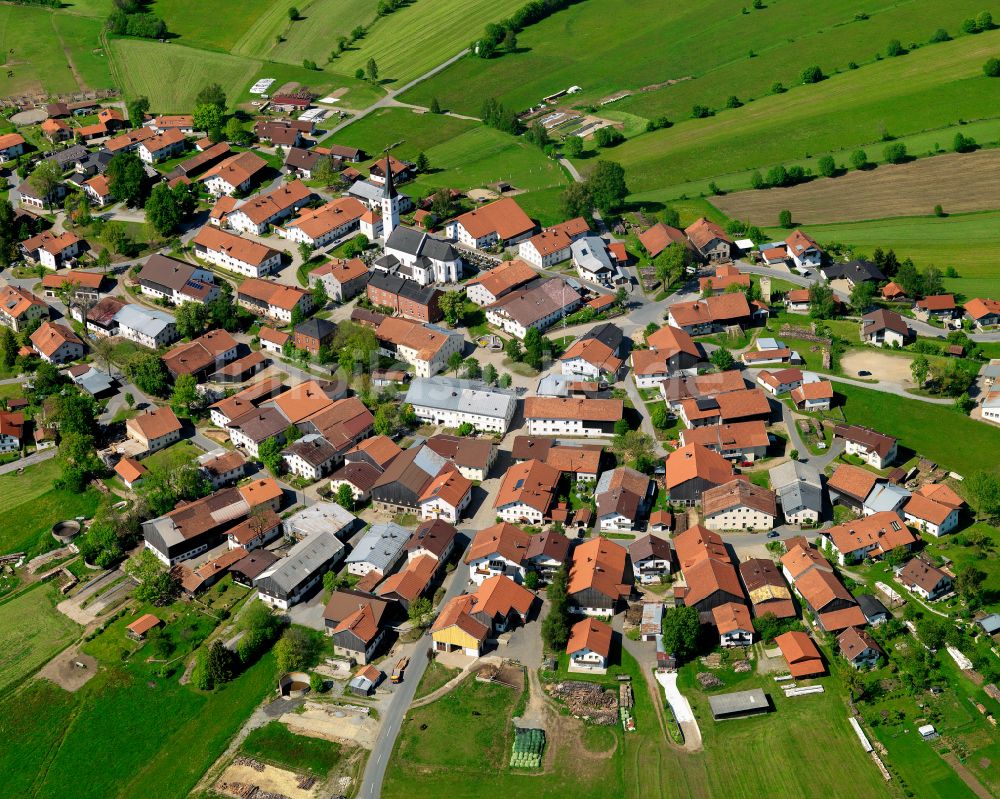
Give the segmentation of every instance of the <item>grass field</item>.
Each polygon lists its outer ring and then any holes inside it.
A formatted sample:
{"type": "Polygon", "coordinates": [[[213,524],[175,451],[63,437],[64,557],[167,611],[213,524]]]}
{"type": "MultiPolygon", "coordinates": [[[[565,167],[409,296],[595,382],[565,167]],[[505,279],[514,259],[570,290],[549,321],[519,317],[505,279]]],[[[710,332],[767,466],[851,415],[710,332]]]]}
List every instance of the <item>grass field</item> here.
{"type": "Polygon", "coordinates": [[[202,450],[186,439],[156,452],[146,458],[143,463],[147,468],[160,470],[167,473],[181,466],[191,464],[195,458],[202,454],[202,450]]]}
{"type": "MultiPolygon", "coordinates": [[[[358,25],[369,25],[376,17],[376,4],[370,0],[317,0],[300,9],[303,19],[290,23],[286,13],[282,13],[283,41],[275,44],[275,37],[271,37],[267,44],[271,49],[265,51],[269,59],[277,61],[299,62],[305,57],[324,65],[334,49],[339,36],[346,36],[358,25]]],[[[340,64],[341,58],[330,63],[329,68],[341,72],[345,71],[340,64]]],[[[278,7],[285,10],[279,2],[278,7]]],[[[363,42],[355,46],[363,46],[363,42]]]]}
{"type": "MultiPolygon", "coordinates": [[[[199,0],[155,0],[149,10],[165,20],[169,32],[180,39],[184,45],[226,52],[233,51],[238,41],[264,17],[274,10],[280,10],[281,15],[287,23],[287,4],[277,3],[273,0],[213,0],[209,8],[199,0]]],[[[242,53],[246,55],[257,55],[254,53],[242,53]]]]}
{"type": "Polygon", "coordinates": [[[59,596],[58,591],[52,585],[40,585],[0,604],[0,693],[6,694],[9,686],[34,672],[50,658],[70,643],[80,630],[79,626],[54,608],[59,596]]]}
{"type": "MultiPolygon", "coordinates": [[[[876,770],[865,756],[847,723],[847,711],[835,681],[827,681],[827,693],[804,701],[774,697],[778,712],[761,717],[717,724],[711,720],[704,694],[690,690],[705,742],[705,752],[693,756],[667,747],[636,661],[626,654],[621,669],[633,675],[638,733],[626,735],[618,728],[583,727],[586,732],[574,734],[579,722],[565,720],[552,771],[539,776],[521,773],[506,767],[512,735],[509,718],[518,699],[512,689],[466,681],[440,701],[413,711],[405,723],[388,769],[383,794],[386,799],[436,797],[451,788],[463,797],[529,794],[549,799],[607,797],[609,784],[615,786],[614,796],[656,799],[728,797],[821,796],[848,799],[889,796],[876,770]],[[448,744],[456,739],[469,744],[460,748],[448,744]],[[794,763],[809,763],[809,768],[795,768],[794,763]]],[[[759,684],[770,694],[781,693],[754,676],[737,687],[743,688],[759,684]]],[[[616,687],[614,678],[572,675],[573,679],[592,679],[616,687]]]]}
{"type": "Polygon", "coordinates": [[[341,759],[342,745],[325,740],[293,734],[281,722],[273,721],[263,726],[253,730],[241,746],[241,751],[250,757],[301,772],[306,771],[321,777],[333,770],[341,759]]]}
{"type": "MultiPolygon", "coordinates": [[[[335,142],[362,148],[372,155],[401,139],[403,143],[393,152],[397,157],[414,160],[421,151],[427,154],[432,171],[418,176],[417,180],[404,186],[402,190],[413,196],[422,197],[441,187],[464,189],[483,187],[500,180],[506,180],[530,193],[519,197],[530,198],[534,192],[552,194],[556,200],[570,180],[557,162],[546,157],[537,147],[478,123],[449,116],[416,113],[406,109],[392,108],[374,112],[343,129],[332,137],[335,142]]],[[[545,209],[543,224],[555,215],[545,209]]],[[[540,206],[552,205],[547,194],[540,206]]],[[[530,213],[530,199],[524,209],[530,213]]]]}
{"type": "Polygon", "coordinates": [[[152,799],[181,799],[187,795],[256,706],[272,690],[276,669],[270,654],[230,684],[208,695],[171,681],[154,678],[143,668],[112,666],[100,672],[76,694],[69,694],[48,682],[37,682],[0,703],[0,735],[6,743],[0,750],[0,770],[4,775],[5,789],[12,795],[42,799],[71,796],[81,799],[103,799],[110,796],[140,796],[152,799]]]}
{"type": "Polygon", "coordinates": [[[27,468],[21,476],[14,472],[0,476],[0,553],[27,551],[29,557],[55,547],[56,543],[49,533],[54,522],[79,516],[92,517],[97,508],[100,496],[93,488],[79,494],[54,488],[52,482],[59,474],[59,466],[55,458],[27,468]]]}
{"type": "Polygon", "coordinates": [[[835,382],[835,392],[846,398],[844,410],[848,422],[854,424],[875,424],[881,432],[898,437],[900,445],[963,475],[968,475],[978,470],[997,470],[1000,466],[996,456],[1000,442],[1000,429],[972,419],[947,406],[940,406],[835,382]]]}
{"type": "Polygon", "coordinates": [[[971,212],[994,209],[998,202],[992,187],[1000,180],[1000,148],[966,154],[948,154],[900,165],[886,165],[872,171],[854,171],[840,177],[819,179],[793,187],[739,192],[713,198],[713,203],[731,217],[746,220],[763,227],[779,225],[780,210],[789,209],[796,224],[834,223],[904,216],[931,215],[935,205],[939,204],[950,213],[971,212]]]}

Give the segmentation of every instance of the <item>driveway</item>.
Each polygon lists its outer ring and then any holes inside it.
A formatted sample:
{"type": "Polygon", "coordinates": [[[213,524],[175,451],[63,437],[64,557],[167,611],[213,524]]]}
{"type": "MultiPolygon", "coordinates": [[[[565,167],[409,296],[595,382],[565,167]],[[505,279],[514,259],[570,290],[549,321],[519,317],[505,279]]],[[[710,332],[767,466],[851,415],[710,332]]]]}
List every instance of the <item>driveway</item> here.
{"type": "Polygon", "coordinates": [[[702,740],[699,726],[689,702],[680,692],[677,687],[678,674],[676,672],[666,673],[657,672],[656,680],[663,686],[666,698],[684,735],[684,748],[690,751],[699,751],[702,747],[702,740]]]}

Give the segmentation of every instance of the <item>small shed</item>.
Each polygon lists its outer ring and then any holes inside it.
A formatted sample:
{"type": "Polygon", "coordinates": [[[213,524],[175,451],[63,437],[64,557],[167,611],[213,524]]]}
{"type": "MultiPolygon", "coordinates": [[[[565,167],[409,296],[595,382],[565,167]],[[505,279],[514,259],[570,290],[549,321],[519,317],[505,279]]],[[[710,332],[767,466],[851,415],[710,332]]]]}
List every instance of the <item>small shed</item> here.
{"type": "Polygon", "coordinates": [[[715,721],[724,720],[749,716],[769,712],[771,708],[770,700],[761,688],[749,690],[709,696],[709,701],[715,721]]]}
{"type": "Polygon", "coordinates": [[[348,690],[356,696],[364,697],[371,696],[374,692],[377,686],[384,678],[384,673],[373,665],[365,665],[348,683],[348,690]]]}
{"type": "Polygon", "coordinates": [[[126,635],[130,638],[136,641],[143,641],[151,630],[159,626],[163,623],[159,618],[152,614],[144,614],[127,626],[126,631],[126,635]]]}

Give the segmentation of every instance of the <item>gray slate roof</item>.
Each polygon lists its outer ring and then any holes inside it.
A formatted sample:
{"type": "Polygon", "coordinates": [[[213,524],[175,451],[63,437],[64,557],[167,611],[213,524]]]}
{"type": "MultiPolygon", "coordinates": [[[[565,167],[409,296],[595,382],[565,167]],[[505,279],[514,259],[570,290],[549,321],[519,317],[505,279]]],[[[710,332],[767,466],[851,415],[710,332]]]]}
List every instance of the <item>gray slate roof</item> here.
{"type": "Polygon", "coordinates": [[[347,558],[347,563],[369,563],[384,575],[399,558],[410,536],[410,532],[394,523],[380,523],[372,526],[357,543],[353,551],[347,558]]]}
{"type": "Polygon", "coordinates": [[[338,504],[327,502],[318,502],[286,518],[283,523],[285,532],[292,535],[307,536],[324,532],[330,532],[338,534],[345,530],[349,530],[357,520],[355,516],[338,504]]]}
{"type": "Polygon", "coordinates": [[[154,338],[170,325],[174,324],[175,320],[171,315],[161,311],[149,309],[136,305],[127,305],[116,313],[114,318],[119,327],[126,327],[137,331],[141,334],[154,338]]]}
{"type": "Polygon", "coordinates": [[[446,377],[435,377],[431,378],[418,378],[412,381],[406,395],[405,402],[413,405],[507,419],[512,416],[516,405],[516,399],[511,393],[488,387],[482,382],[446,377]]]}
{"type": "Polygon", "coordinates": [[[441,261],[452,261],[458,259],[459,255],[453,246],[444,240],[438,239],[424,232],[403,226],[395,227],[385,243],[385,248],[401,251],[416,257],[426,257],[432,260],[441,261]]]}
{"type": "Polygon", "coordinates": [[[319,570],[325,567],[329,562],[338,560],[345,546],[331,531],[310,536],[292,547],[287,557],[281,559],[254,580],[254,586],[263,593],[280,598],[285,598],[301,584],[309,579],[319,570]]]}

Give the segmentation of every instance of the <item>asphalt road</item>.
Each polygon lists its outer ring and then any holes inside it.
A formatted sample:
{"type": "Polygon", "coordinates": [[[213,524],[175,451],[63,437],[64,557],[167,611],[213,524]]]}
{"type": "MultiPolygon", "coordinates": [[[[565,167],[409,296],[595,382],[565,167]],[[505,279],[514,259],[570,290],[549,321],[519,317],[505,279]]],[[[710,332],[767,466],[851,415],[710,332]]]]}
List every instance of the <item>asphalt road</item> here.
{"type": "MultiPolygon", "coordinates": [[[[383,714],[383,718],[376,742],[368,759],[358,797],[365,799],[376,799],[380,797],[386,769],[403,721],[413,699],[418,685],[427,667],[431,641],[430,635],[426,634],[416,643],[402,683],[396,690],[387,710],[383,714]]],[[[464,548],[459,557],[459,564],[453,573],[440,607],[465,590],[469,580],[469,567],[464,562],[464,548]]],[[[466,536],[471,539],[475,533],[471,530],[465,530],[466,536]]]]}

